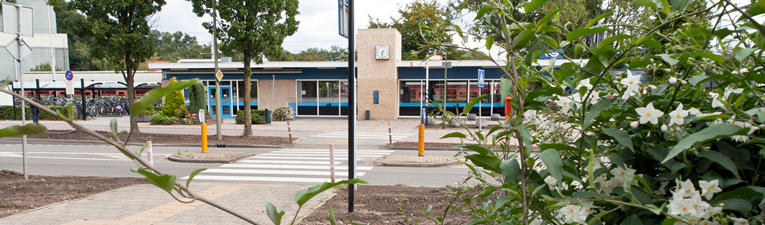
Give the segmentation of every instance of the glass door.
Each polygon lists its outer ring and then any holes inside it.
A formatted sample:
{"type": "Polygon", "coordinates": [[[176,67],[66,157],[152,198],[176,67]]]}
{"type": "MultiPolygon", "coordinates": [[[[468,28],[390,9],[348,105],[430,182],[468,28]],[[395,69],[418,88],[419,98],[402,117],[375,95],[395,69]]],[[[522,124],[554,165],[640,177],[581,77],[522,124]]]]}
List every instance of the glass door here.
{"type": "MultiPolygon", "coordinates": [[[[232,95],[231,86],[220,86],[221,102],[221,118],[233,118],[232,95]]],[[[216,87],[210,86],[208,92],[208,109],[211,115],[215,119],[216,115],[215,111],[217,106],[216,101],[216,87]]]]}

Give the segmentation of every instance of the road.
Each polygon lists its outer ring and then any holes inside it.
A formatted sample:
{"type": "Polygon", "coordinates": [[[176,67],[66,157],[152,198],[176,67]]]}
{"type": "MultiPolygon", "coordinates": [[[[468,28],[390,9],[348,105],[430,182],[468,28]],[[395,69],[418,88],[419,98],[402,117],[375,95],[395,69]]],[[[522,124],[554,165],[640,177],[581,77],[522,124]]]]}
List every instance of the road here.
{"type": "MultiPolygon", "coordinates": [[[[182,163],[167,161],[165,157],[180,152],[201,150],[197,147],[167,147],[153,146],[154,167],[163,172],[176,175],[181,180],[197,168],[209,168],[194,179],[207,182],[219,182],[278,183],[293,184],[320,183],[330,179],[328,150],[308,149],[242,148],[208,149],[213,151],[251,152],[259,155],[232,164],[182,163]]],[[[141,177],[129,170],[138,167],[113,147],[97,144],[81,144],[45,143],[30,141],[27,148],[29,174],[58,176],[63,175],[84,176],[141,177]]],[[[374,161],[387,155],[418,154],[413,150],[358,150],[357,155],[357,176],[372,184],[388,185],[433,186],[453,185],[469,173],[465,166],[431,168],[391,167],[374,166],[374,161]]],[[[16,141],[0,141],[0,168],[22,172],[21,145],[16,141]]],[[[335,150],[336,175],[337,179],[344,179],[348,176],[347,150],[335,150]]],[[[425,154],[451,157],[455,155],[456,151],[429,151],[425,154]]],[[[140,146],[129,146],[129,150],[140,151],[140,146]]]]}

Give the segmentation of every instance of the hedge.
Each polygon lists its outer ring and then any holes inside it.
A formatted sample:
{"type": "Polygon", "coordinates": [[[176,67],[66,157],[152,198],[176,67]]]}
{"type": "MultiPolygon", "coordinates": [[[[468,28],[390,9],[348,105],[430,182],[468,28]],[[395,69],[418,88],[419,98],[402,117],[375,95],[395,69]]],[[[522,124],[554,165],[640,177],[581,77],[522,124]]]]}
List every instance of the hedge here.
{"type": "MultiPolygon", "coordinates": [[[[0,106],[0,119],[5,120],[21,120],[21,115],[20,106],[15,106],[16,110],[16,115],[14,118],[14,106],[0,106]]],[[[62,120],[56,115],[52,115],[44,111],[40,110],[40,120],[62,120]]],[[[64,115],[67,115],[68,109],[64,106],[48,106],[46,107],[54,111],[60,110],[64,115]]],[[[31,111],[28,105],[25,108],[25,116],[27,120],[32,120],[32,116],[31,111]]],[[[75,119],[79,115],[74,115],[75,119]]]]}

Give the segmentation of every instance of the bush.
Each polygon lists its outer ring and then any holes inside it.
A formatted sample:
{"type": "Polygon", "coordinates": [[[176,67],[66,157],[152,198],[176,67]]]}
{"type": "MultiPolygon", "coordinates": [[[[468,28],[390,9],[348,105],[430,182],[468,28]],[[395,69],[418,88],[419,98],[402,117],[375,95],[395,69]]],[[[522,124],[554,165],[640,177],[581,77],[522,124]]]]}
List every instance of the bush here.
{"type": "Polygon", "coordinates": [[[148,107],[138,114],[139,115],[152,115],[160,112],[161,108],[162,107],[149,106],[151,107],[148,107]]]}
{"type": "Polygon", "coordinates": [[[204,109],[206,114],[208,115],[205,103],[206,94],[205,87],[201,82],[195,82],[189,89],[189,100],[190,102],[188,107],[188,111],[192,113],[198,113],[200,109],[204,109]]]}
{"type": "Polygon", "coordinates": [[[166,125],[175,123],[176,121],[180,119],[179,117],[163,115],[164,114],[159,114],[161,115],[152,116],[151,119],[154,123],[159,124],[164,124],[166,125]]]}
{"type": "MultiPolygon", "coordinates": [[[[20,106],[15,106],[16,110],[16,117],[13,116],[14,112],[14,106],[0,106],[0,119],[5,120],[21,120],[21,113],[20,106]]],[[[56,115],[52,115],[48,113],[41,110],[40,113],[40,120],[62,120],[56,115]]],[[[66,116],[68,116],[68,108],[64,106],[48,106],[46,107],[54,111],[59,111],[66,116]]],[[[25,116],[27,120],[31,120],[32,116],[31,111],[27,104],[25,107],[25,116]]],[[[74,115],[75,119],[79,115],[74,115]]]]}
{"type": "Polygon", "coordinates": [[[291,119],[293,119],[294,113],[294,111],[289,107],[280,107],[275,110],[274,111],[272,115],[273,117],[272,119],[275,121],[285,121],[291,119]]]}
{"type": "MultiPolygon", "coordinates": [[[[178,117],[182,117],[188,113],[188,109],[185,103],[185,99],[183,96],[183,92],[179,90],[180,91],[175,91],[165,96],[165,101],[162,108],[162,114],[169,116],[178,117]]],[[[178,82],[174,76],[170,82],[170,84],[178,82]]]]}
{"type": "MultiPolygon", "coordinates": [[[[251,123],[253,124],[262,123],[261,118],[263,118],[266,111],[262,110],[251,110],[251,116],[252,114],[251,123]]],[[[236,124],[244,124],[244,117],[245,111],[243,110],[238,110],[235,119],[236,124]]]]}

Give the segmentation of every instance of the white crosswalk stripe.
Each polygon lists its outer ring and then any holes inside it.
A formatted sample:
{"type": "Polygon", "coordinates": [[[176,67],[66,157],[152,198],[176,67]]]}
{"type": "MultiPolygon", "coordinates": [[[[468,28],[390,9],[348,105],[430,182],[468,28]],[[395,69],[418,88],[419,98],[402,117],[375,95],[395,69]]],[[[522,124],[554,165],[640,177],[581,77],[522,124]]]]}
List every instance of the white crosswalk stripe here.
{"type": "MultiPolygon", "coordinates": [[[[415,133],[391,133],[389,138],[389,133],[382,133],[360,132],[356,132],[356,139],[363,139],[386,140],[391,139],[394,141],[398,141],[410,136],[415,133]]],[[[323,138],[344,139],[348,139],[348,132],[342,131],[344,132],[332,132],[308,136],[307,138],[323,138]]]]}
{"type": "MultiPolygon", "coordinates": [[[[192,179],[196,180],[225,181],[260,182],[293,183],[319,183],[331,181],[329,150],[315,149],[282,149],[267,153],[261,154],[230,164],[221,165],[219,168],[207,169],[192,179]]],[[[334,150],[336,181],[345,180],[348,176],[348,168],[347,164],[348,150],[334,150]]],[[[356,150],[358,160],[379,158],[390,154],[394,151],[384,150],[356,150]]],[[[356,166],[356,178],[361,177],[374,168],[371,166],[356,166]]],[[[188,179],[187,176],[180,179],[188,179]]]]}

